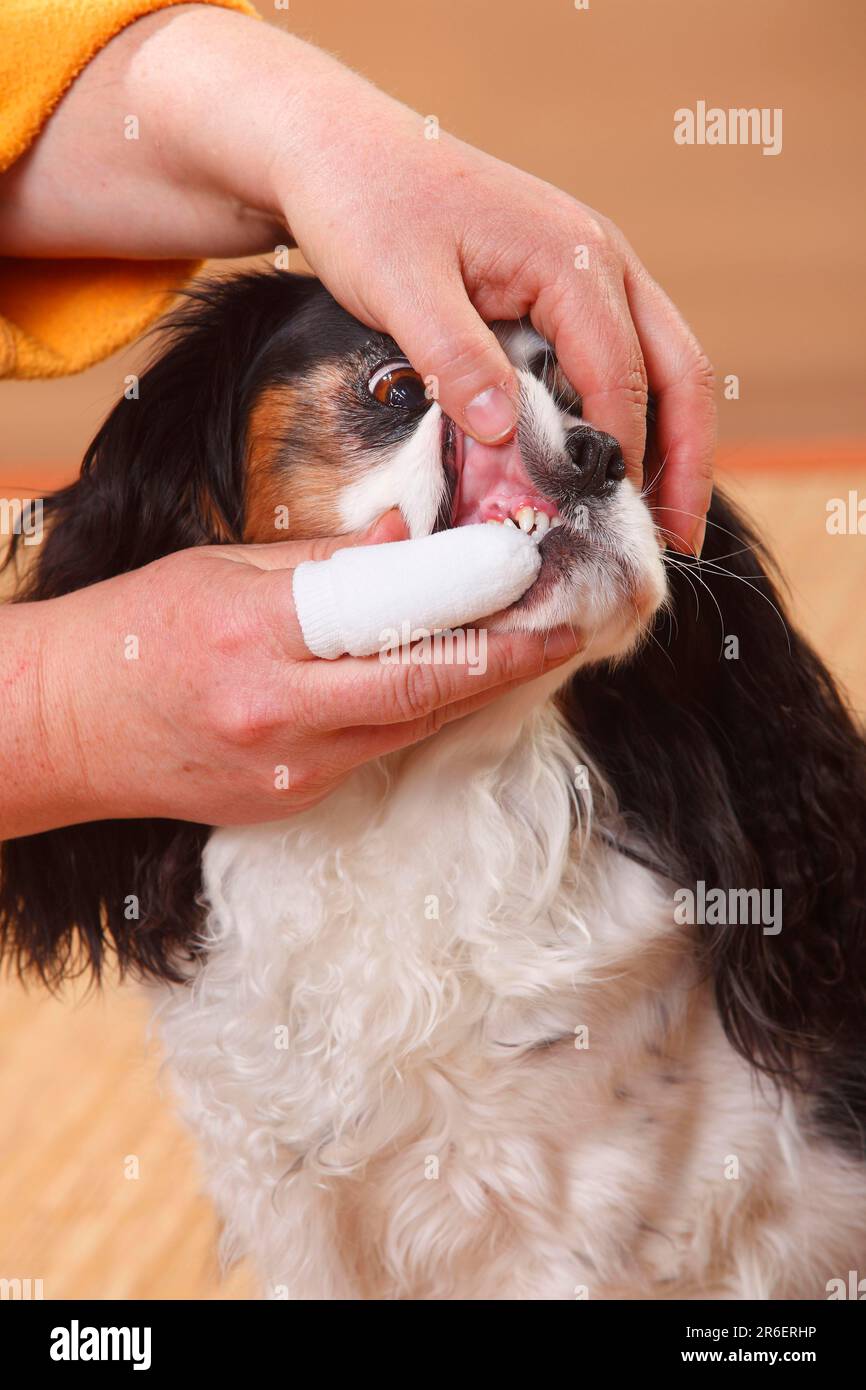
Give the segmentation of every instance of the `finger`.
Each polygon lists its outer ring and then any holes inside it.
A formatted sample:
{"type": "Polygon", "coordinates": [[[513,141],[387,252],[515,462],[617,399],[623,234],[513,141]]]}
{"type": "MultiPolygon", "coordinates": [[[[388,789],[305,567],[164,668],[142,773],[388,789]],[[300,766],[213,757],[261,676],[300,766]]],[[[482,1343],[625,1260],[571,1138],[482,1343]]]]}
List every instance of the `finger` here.
{"type": "Polygon", "coordinates": [[[649,384],[656,396],[655,450],[658,457],[653,516],[662,533],[682,550],[699,555],[705,528],[705,517],[711,500],[716,434],[716,415],[712,368],[696,340],[667,295],[636,262],[626,272],[626,288],[633,318],[643,345],[649,384]]]}
{"type": "Polygon", "coordinates": [[[513,368],[493,332],[484,323],[469,300],[462,278],[456,271],[445,278],[439,275],[434,294],[426,289],[411,297],[404,294],[396,298],[387,316],[388,329],[416,369],[428,383],[428,389],[447,414],[480,442],[500,442],[511,435],[516,425],[517,384],[513,368]]]}
{"type": "Polygon", "coordinates": [[[601,262],[600,253],[591,247],[589,265],[541,290],[531,315],[534,326],[554,347],[563,370],[583,399],[583,417],[595,427],[610,434],[619,442],[628,474],[639,486],[645,445],[647,385],[643,358],[618,266],[601,262]]]}
{"type": "Polygon", "coordinates": [[[289,542],[221,549],[219,555],[228,558],[240,558],[225,553],[232,548],[262,572],[260,582],[252,586],[247,601],[253,605],[257,619],[274,635],[279,653],[287,660],[311,662],[317,659],[306,646],[297,616],[292,593],[292,576],[295,567],[306,560],[322,561],[330,558],[336,551],[352,547],[383,544],[408,538],[408,531],[399,509],[391,509],[364,531],[339,537],[320,538],[306,542],[289,542]],[[253,550],[257,552],[253,558],[246,553],[253,550]]]}
{"type": "Polygon", "coordinates": [[[219,558],[238,560],[263,570],[279,570],[292,569],[305,560],[325,560],[338,550],[360,546],[386,543],[409,538],[408,528],[398,508],[391,508],[363,531],[299,541],[272,542],[220,547],[217,553],[219,558]]]}
{"type": "Polygon", "coordinates": [[[336,756],[341,766],[351,768],[419,742],[433,735],[446,725],[464,718],[485,707],[526,682],[522,679],[515,679],[501,685],[439,707],[430,714],[409,722],[390,725],[345,729],[331,735],[336,756]]]}
{"type": "Polygon", "coordinates": [[[319,730],[347,728],[352,726],[406,724],[429,717],[436,710],[505,686],[533,679],[574,656],[585,643],[581,633],[559,628],[547,637],[537,634],[478,634],[478,640],[486,643],[483,662],[384,661],[377,657],[361,658],[343,657],[333,662],[316,662],[304,669],[308,698],[313,704],[319,730]]]}

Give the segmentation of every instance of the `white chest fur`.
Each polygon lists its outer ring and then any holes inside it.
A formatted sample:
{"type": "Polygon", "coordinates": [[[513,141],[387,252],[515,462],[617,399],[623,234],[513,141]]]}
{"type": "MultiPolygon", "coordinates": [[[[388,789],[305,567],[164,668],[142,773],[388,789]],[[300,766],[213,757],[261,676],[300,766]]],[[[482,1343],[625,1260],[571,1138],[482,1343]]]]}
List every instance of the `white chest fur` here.
{"type": "Polygon", "coordinates": [[[795,1200],[805,1165],[795,1116],[777,1115],[725,1043],[705,988],[696,984],[690,944],[673,924],[670,886],[605,846],[586,824],[574,834],[574,780],[580,754],[549,704],[515,721],[464,721],[391,765],[364,768],[327,802],[288,823],[215,832],[205,855],[209,942],[207,962],[189,988],[172,990],[161,1008],[162,1028],[186,1111],[203,1145],[211,1190],[224,1217],[229,1246],[252,1256],[272,1297],[567,1298],[623,1293],[745,1291],[759,1296],[778,1286],[755,1244],[778,1260],[772,1239],[755,1236],[755,1186],[771,1181],[780,1202],[795,1200]]]}

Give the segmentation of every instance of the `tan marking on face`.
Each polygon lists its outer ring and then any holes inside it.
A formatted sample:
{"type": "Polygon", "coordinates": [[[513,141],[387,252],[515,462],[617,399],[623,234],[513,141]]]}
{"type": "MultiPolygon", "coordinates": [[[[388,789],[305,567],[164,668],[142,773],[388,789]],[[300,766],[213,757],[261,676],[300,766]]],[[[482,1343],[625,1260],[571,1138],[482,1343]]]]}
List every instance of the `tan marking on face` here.
{"type": "Polygon", "coordinates": [[[316,538],[341,533],[339,498],[345,488],[359,476],[365,465],[348,459],[340,446],[333,403],[346,385],[337,365],[327,363],[305,376],[302,386],[283,384],[267,389],[256,403],[249,420],[246,471],[244,540],[255,543],[316,538]],[[300,436],[293,444],[293,431],[303,421],[303,435],[316,442],[314,448],[305,446],[300,436]]]}
{"type": "Polygon", "coordinates": [[[206,491],[199,494],[196,501],[196,509],[210,543],[229,543],[237,539],[231,528],[225,520],[210,493],[206,491]]]}

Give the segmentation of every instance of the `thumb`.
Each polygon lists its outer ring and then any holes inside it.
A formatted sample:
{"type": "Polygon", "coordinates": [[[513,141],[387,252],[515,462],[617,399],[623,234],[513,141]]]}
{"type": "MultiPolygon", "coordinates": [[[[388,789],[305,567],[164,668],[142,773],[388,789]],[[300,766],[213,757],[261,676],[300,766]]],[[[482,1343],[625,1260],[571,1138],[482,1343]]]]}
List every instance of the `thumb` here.
{"type": "Polygon", "coordinates": [[[304,640],[296,614],[292,590],[292,576],[295,567],[305,561],[323,561],[339,550],[357,546],[376,545],[408,539],[409,533],[401,513],[395,508],[382,515],[364,531],[340,536],[239,547],[219,547],[218,559],[239,561],[259,571],[256,581],[246,592],[246,599],[265,624],[278,632],[280,643],[287,657],[296,660],[314,659],[304,640]]]}
{"type": "Polygon", "coordinates": [[[337,550],[363,545],[379,544],[409,539],[409,532],[400,510],[393,508],[379,517],[366,530],[340,535],[290,541],[221,546],[218,551],[219,560],[234,560],[260,570],[272,571],[289,570],[307,560],[326,560],[337,550]]]}
{"type": "Polygon", "coordinates": [[[346,538],[349,544],[378,544],[409,539],[409,531],[405,521],[399,509],[395,507],[382,515],[364,531],[359,533],[356,537],[346,538]]]}
{"type": "Polygon", "coordinates": [[[336,550],[345,550],[354,545],[385,545],[390,541],[408,541],[409,531],[399,507],[392,507],[391,512],[385,512],[368,526],[366,531],[353,531],[346,535],[328,535],[314,541],[292,541],[292,559],[281,563],[298,564],[304,560],[329,560],[336,550]]]}
{"type": "Polygon", "coordinates": [[[461,277],[457,277],[436,290],[435,297],[417,298],[389,315],[388,329],[427,384],[429,392],[449,417],[480,442],[497,443],[509,438],[516,425],[517,384],[513,368],[498,341],[471,304],[461,277]]]}
{"type": "Polygon", "coordinates": [[[409,531],[399,508],[392,508],[374,521],[365,530],[341,536],[320,538],[305,542],[294,542],[292,559],[288,562],[294,566],[304,560],[323,560],[329,558],[335,551],[352,547],[381,544],[408,539],[409,531]]]}

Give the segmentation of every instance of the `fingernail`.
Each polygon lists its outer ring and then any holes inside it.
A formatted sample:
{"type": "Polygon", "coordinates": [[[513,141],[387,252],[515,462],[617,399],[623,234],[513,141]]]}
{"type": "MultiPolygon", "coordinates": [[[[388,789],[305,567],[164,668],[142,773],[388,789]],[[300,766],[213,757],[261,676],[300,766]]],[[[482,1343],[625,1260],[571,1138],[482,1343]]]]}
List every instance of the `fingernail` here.
{"type": "Polygon", "coordinates": [[[466,408],[464,418],[466,427],[473,436],[482,441],[492,443],[502,440],[512,432],[516,424],[516,413],[514,405],[507,393],[501,387],[490,387],[475,397],[466,408]]]}
{"type": "Polygon", "coordinates": [[[699,557],[701,555],[706,533],[706,521],[704,518],[697,526],[692,536],[690,544],[695,557],[699,557]]]}

